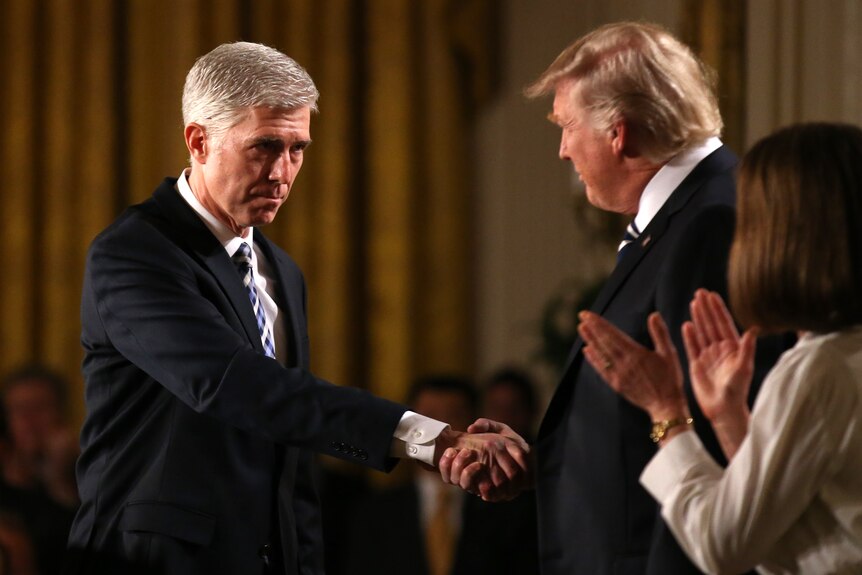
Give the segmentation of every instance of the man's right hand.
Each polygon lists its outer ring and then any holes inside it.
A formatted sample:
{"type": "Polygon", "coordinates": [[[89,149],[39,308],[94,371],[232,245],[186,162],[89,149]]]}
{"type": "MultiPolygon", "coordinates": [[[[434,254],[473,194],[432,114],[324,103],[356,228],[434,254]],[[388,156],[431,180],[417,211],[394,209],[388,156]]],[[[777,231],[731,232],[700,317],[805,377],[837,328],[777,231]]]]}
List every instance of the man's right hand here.
{"type": "Polygon", "coordinates": [[[479,419],[469,427],[467,433],[447,429],[438,437],[435,462],[445,483],[457,485],[468,492],[481,496],[484,501],[510,500],[532,484],[533,466],[529,445],[505,424],[486,419],[479,419]]]}

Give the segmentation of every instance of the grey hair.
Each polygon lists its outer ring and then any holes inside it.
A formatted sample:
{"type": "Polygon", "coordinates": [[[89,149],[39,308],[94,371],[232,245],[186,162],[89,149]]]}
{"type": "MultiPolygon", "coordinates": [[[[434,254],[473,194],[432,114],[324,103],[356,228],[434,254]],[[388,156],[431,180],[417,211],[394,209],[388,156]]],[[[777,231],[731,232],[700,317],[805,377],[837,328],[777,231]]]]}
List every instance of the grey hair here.
{"type": "Polygon", "coordinates": [[[692,51],[663,28],[653,24],[622,22],[603,26],[581,38],[565,49],[539,78],[524,91],[529,98],[552,93],[563,81],[572,80],[576,82],[573,94],[588,113],[593,128],[608,131],[616,121],[630,122],[637,131],[641,151],[648,159],[660,163],[712,136],[720,135],[723,125],[715,92],[715,73],[698,59],[692,51]]]}
{"type": "Polygon", "coordinates": [[[197,59],[186,78],[182,99],[183,124],[196,123],[204,127],[208,135],[218,141],[227,130],[242,120],[249,107],[266,107],[292,109],[307,107],[316,112],[319,93],[309,74],[291,58],[273,48],[260,44],[246,42],[225,43],[197,59]]]}

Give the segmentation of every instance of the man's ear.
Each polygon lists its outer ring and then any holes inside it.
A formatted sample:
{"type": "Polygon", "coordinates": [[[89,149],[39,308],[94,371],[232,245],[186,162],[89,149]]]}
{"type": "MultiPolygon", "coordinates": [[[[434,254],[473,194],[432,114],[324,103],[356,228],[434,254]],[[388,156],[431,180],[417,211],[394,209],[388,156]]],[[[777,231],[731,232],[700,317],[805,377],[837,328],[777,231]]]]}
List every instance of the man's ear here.
{"type": "Polygon", "coordinates": [[[192,161],[205,165],[209,152],[209,144],[206,131],[203,127],[198,124],[193,122],[185,126],[184,135],[186,145],[191,157],[192,161]]]}
{"type": "Polygon", "coordinates": [[[612,151],[614,155],[620,158],[625,155],[630,151],[631,143],[632,145],[629,127],[624,119],[616,120],[611,128],[610,134],[612,151]]]}

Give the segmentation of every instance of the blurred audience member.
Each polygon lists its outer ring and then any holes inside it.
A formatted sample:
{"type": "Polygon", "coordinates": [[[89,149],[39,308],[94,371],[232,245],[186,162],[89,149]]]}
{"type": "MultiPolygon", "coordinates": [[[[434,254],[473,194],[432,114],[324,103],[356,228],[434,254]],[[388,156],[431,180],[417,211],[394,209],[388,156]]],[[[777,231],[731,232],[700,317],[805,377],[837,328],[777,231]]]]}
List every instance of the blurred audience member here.
{"type": "Polygon", "coordinates": [[[0,442],[0,510],[17,515],[32,538],[40,573],[47,575],[59,573],[61,560],[77,503],[77,493],[74,474],[74,466],[78,451],[76,439],[66,422],[67,383],[60,375],[40,366],[29,366],[10,373],[0,384],[0,406],[5,424],[0,442]]]}
{"type": "Polygon", "coordinates": [[[18,517],[10,514],[0,513],[0,575],[38,575],[39,571],[36,568],[33,548],[29,534],[18,517]]]}
{"type": "Polygon", "coordinates": [[[484,394],[482,404],[483,417],[507,424],[517,433],[531,443],[534,436],[535,421],[537,416],[537,402],[535,386],[529,374],[519,368],[507,367],[494,372],[489,378],[484,388],[484,394]]]}
{"type": "MultiPolygon", "coordinates": [[[[455,486],[440,484],[438,475],[416,469],[411,481],[403,485],[382,490],[372,495],[358,507],[348,548],[349,572],[356,575],[450,575],[496,573],[538,574],[535,504],[530,493],[507,502],[489,503],[465,493],[455,486]]],[[[478,391],[469,381],[461,377],[438,375],[417,379],[409,392],[408,403],[415,412],[451,423],[453,428],[463,430],[475,420],[479,405],[478,391]]]]}

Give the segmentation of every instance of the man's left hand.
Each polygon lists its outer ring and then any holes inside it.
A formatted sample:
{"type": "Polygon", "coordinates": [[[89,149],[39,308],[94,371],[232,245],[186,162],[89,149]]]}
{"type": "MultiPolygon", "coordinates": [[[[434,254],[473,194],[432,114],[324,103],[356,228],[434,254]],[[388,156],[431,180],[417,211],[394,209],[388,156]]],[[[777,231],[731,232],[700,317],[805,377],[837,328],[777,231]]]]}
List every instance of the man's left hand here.
{"type": "Polygon", "coordinates": [[[532,484],[533,466],[529,445],[517,434],[504,424],[481,418],[468,428],[468,434],[447,430],[445,437],[438,438],[438,445],[443,446],[437,465],[444,483],[458,485],[465,490],[480,496],[486,501],[510,500],[532,484]]]}

